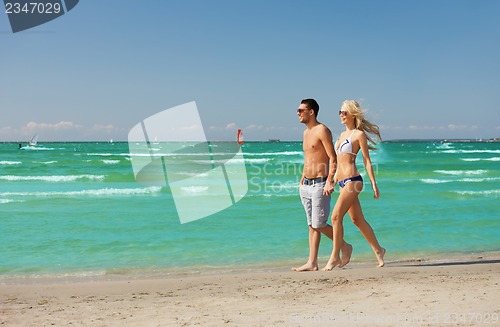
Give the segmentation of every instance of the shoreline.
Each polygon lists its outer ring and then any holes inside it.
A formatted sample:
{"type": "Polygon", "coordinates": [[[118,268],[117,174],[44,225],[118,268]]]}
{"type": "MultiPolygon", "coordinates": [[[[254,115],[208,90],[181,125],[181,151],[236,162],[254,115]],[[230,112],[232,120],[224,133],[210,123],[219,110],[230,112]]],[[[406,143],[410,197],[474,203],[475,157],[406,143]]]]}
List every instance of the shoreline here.
{"type": "MultiPolygon", "coordinates": [[[[7,285],[82,282],[151,279],[176,278],[247,273],[262,273],[285,272],[302,262],[306,258],[299,258],[265,262],[242,264],[235,264],[224,266],[207,266],[197,265],[177,267],[117,267],[89,270],[72,270],[34,273],[6,274],[0,274],[0,286],[7,285]]],[[[386,256],[386,267],[440,266],[470,264],[495,263],[500,260],[500,251],[476,251],[467,253],[459,252],[424,254],[408,257],[402,257],[386,256]]],[[[377,266],[376,259],[372,256],[353,258],[344,270],[373,268],[377,266]]],[[[319,257],[319,269],[321,270],[323,264],[327,262],[328,257],[319,257]]]]}
{"type": "MultiPolygon", "coordinates": [[[[116,267],[88,270],[71,270],[35,273],[0,274],[0,285],[18,284],[57,283],[96,281],[152,279],[204,276],[227,274],[252,273],[279,272],[286,271],[292,267],[300,264],[306,258],[299,258],[264,262],[231,264],[226,266],[209,266],[197,265],[177,267],[116,267]]],[[[456,252],[425,254],[404,257],[402,256],[394,258],[390,252],[386,259],[386,267],[425,266],[454,265],[484,263],[496,263],[500,258],[500,251],[490,251],[456,252]]],[[[345,269],[354,269],[371,268],[377,266],[376,259],[372,256],[354,257],[345,269]]],[[[319,266],[320,270],[327,261],[329,257],[319,257],[319,266]]]]}
{"type": "Polygon", "coordinates": [[[267,271],[245,271],[191,275],[173,275],[154,278],[148,277],[133,279],[125,277],[108,280],[62,280],[27,283],[2,283],[0,294],[0,325],[63,325],[84,326],[88,325],[105,326],[189,326],[193,325],[212,326],[328,326],[332,325],[351,326],[454,325],[499,325],[498,291],[500,280],[500,255],[495,258],[468,260],[448,260],[441,262],[428,262],[388,263],[386,267],[380,268],[358,264],[327,272],[293,272],[285,268],[267,271]]]}

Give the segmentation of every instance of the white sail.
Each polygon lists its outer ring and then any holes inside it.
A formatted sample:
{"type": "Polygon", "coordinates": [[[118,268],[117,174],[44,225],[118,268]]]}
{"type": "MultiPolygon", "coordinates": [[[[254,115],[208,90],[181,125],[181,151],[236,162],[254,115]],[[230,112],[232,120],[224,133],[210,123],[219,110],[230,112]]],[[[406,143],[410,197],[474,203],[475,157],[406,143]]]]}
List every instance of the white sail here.
{"type": "Polygon", "coordinates": [[[28,144],[30,146],[36,146],[38,139],[38,135],[35,134],[31,139],[28,144]]]}

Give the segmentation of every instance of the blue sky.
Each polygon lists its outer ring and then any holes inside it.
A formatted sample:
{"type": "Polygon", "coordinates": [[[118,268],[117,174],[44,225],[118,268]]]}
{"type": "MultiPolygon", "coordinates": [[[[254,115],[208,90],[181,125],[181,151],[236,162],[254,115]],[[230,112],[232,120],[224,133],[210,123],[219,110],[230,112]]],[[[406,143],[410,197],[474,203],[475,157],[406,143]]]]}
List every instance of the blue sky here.
{"type": "Polygon", "coordinates": [[[367,109],[367,118],[380,125],[384,139],[415,138],[500,138],[500,2],[492,0],[474,1],[290,1],[174,0],[170,1],[82,0],[72,11],[53,21],[23,32],[12,33],[6,13],[0,13],[0,113],[0,141],[25,141],[37,132],[40,141],[126,140],[128,132],[139,121],[163,110],[195,100],[209,140],[234,139],[235,129],[243,128],[246,140],[301,140],[303,127],[297,119],[296,110],[302,98],[315,98],[320,104],[319,120],[329,126],[336,136],[343,129],[337,113],[344,98],[359,100],[367,109]]]}

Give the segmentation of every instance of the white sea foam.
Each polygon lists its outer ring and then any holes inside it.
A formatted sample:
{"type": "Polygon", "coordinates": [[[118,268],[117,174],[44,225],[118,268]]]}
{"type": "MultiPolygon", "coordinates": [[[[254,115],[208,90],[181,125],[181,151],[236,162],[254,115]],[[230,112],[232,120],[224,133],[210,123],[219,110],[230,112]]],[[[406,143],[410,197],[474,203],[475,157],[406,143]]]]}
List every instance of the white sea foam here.
{"type": "Polygon", "coordinates": [[[500,189],[493,189],[495,190],[490,190],[472,191],[453,191],[456,193],[460,195],[467,195],[472,196],[476,195],[485,196],[492,196],[490,195],[499,196],[500,194],[500,189]]]}
{"type": "Polygon", "coordinates": [[[208,158],[209,154],[207,153],[159,153],[155,153],[146,152],[142,153],[131,153],[127,154],[127,157],[152,157],[156,158],[167,157],[189,157],[196,156],[200,157],[207,156],[208,158]]]}
{"type": "Polygon", "coordinates": [[[460,158],[460,160],[468,162],[476,162],[481,160],[481,158],[460,158]]]}
{"type": "Polygon", "coordinates": [[[33,151],[49,151],[56,150],[53,148],[49,148],[38,146],[29,146],[27,147],[23,147],[22,150],[33,151]]]}
{"type": "MultiPolygon", "coordinates": [[[[132,154],[128,153],[86,153],[87,156],[129,156],[132,154]]],[[[141,155],[146,155],[144,154],[138,154],[141,155]]]]}
{"type": "Polygon", "coordinates": [[[268,162],[272,159],[266,159],[262,158],[264,159],[230,159],[232,160],[225,163],[228,163],[264,163],[268,162]]]}
{"type": "Polygon", "coordinates": [[[177,175],[193,177],[195,176],[198,177],[206,177],[208,176],[208,172],[204,173],[189,172],[187,171],[185,172],[176,172],[175,174],[177,175]]]}
{"type": "Polygon", "coordinates": [[[421,179],[420,181],[424,183],[433,184],[447,183],[454,182],[476,183],[487,182],[493,182],[500,181],[500,178],[494,177],[474,178],[469,178],[471,177],[467,178],[463,178],[455,180],[453,179],[446,180],[438,179],[430,179],[432,178],[426,179],[421,179]]]}
{"type": "Polygon", "coordinates": [[[202,186],[188,186],[186,187],[181,187],[181,190],[188,193],[200,193],[204,192],[208,190],[208,187],[202,186]]]}
{"type": "Polygon", "coordinates": [[[500,161],[500,157],[493,157],[491,158],[460,158],[460,160],[468,162],[486,161],[500,161]]]}
{"type": "MultiPolygon", "coordinates": [[[[155,157],[159,157],[163,156],[165,157],[178,156],[182,157],[183,156],[187,157],[192,156],[197,156],[199,157],[208,155],[208,153],[191,153],[169,152],[162,152],[150,153],[148,149],[143,153],[134,153],[122,154],[100,153],[90,153],[87,155],[104,156],[119,156],[124,155],[132,157],[148,157],[152,156],[155,157]]],[[[288,156],[293,156],[298,155],[303,156],[303,152],[299,151],[287,151],[283,152],[274,152],[252,153],[243,153],[244,156],[259,157],[265,156],[265,157],[288,156]]],[[[225,156],[228,154],[222,152],[218,153],[216,152],[211,154],[215,157],[220,156],[225,156]]]]}
{"type": "Polygon", "coordinates": [[[152,194],[161,192],[161,187],[151,186],[152,187],[140,188],[126,188],[122,189],[114,188],[108,188],[87,190],[75,191],[68,191],[64,192],[60,191],[50,192],[8,192],[0,193],[0,196],[5,197],[19,196],[22,197],[55,197],[88,196],[101,196],[124,195],[129,195],[152,194]]]}
{"type": "Polygon", "coordinates": [[[250,191],[247,195],[249,197],[255,197],[274,198],[295,197],[297,197],[297,193],[296,192],[292,193],[255,193],[250,191]]]}
{"type": "Polygon", "coordinates": [[[120,163],[120,160],[111,160],[107,159],[106,161],[106,159],[101,161],[106,164],[115,164],[120,163]]]}
{"type": "Polygon", "coordinates": [[[21,176],[8,175],[4,176],[0,176],[0,180],[13,181],[34,181],[57,182],[70,182],[78,180],[95,180],[100,181],[104,180],[105,176],[103,175],[77,175],[59,176],[55,175],[47,176],[21,176]]]}
{"type": "Polygon", "coordinates": [[[60,279],[67,279],[96,277],[105,276],[108,272],[105,270],[96,270],[92,271],[80,271],[72,272],[50,273],[44,273],[42,272],[38,274],[35,273],[19,275],[0,275],[0,281],[19,280],[38,280],[42,281],[45,280],[50,281],[60,279]]]}
{"type": "Polygon", "coordinates": [[[14,202],[18,202],[17,200],[7,199],[0,199],[0,204],[4,204],[14,202]]]}
{"type": "Polygon", "coordinates": [[[255,156],[277,156],[296,155],[303,155],[303,152],[301,151],[285,151],[283,152],[272,152],[254,153],[248,153],[248,155],[255,156]]]}
{"type": "Polygon", "coordinates": [[[18,165],[22,164],[22,162],[16,161],[0,161],[0,165],[18,165]]]}
{"type": "Polygon", "coordinates": [[[468,150],[463,149],[459,150],[449,150],[439,151],[439,153],[461,154],[468,153],[466,154],[475,153],[485,153],[500,154],[500,150],[468,150]]]}
{"type": "Polygon", "coordinates": [[[486,178],[465,178],[458,180],[461,182],[493,182],[500,181],[500,178],[494,177],[490,177],[486,178]]]}
{"type": "Polygon", "coordinates": [[[433,172],[448,175],[465,175],[469,176],[474,175],[480,175],[484,174],[488,172],[487,170],[436,170],[433,172]]]}
{"type": "Polygon", "coordinates": [[[452,181],[447,180],[433,179],[432,179],[421,179],[421,180],[423,183],[434,184],[447,183],[452,181]]]}

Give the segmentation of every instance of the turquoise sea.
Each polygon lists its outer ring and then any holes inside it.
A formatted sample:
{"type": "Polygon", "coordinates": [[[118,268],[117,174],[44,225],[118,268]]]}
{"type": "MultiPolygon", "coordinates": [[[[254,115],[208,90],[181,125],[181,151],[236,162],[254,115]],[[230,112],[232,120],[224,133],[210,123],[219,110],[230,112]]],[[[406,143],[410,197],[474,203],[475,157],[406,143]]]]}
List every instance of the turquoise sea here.
{"type": "MultiPolygon", "coordinates": [[[[229,208],[206,218],[183,224],[179,220],[169,187],[145,186],[135,181],[131,165],[128,143],[42,143],[33,150],[18,150],[18,143],[0,143],[0,279],[16,277],[31,278],[42,276],[97,276],[111,274],[128,275],[138,274],[201,271],[222,268],[282,266],[288,270],[290,266],[304,263],[308,253],[307,227],[297,188],[303,159],[301,142],[246,142],[242,146],[247,173],[249,189],[245,197],[229,208]]],[[[386,260],[390,263],[438,256],[442,258],[458,254],[486,253],[500,250],[500,143],[446,143],[430,142],[385,142],[378,145],[379,150],[371,153],[382,198],[375,200],[368,184],[360,197],[365,215],[387,252],[386,260]]],[[[353,262],[376,262],[370,248],[347,216],[345,226],[346,240],[354,245],[353,262]]],[[[321,262],[326,262],[332,243],[323,237],[320,250],[321,262]]],[[[358,155],[358,167],[363,165],[358,155]]]]}

